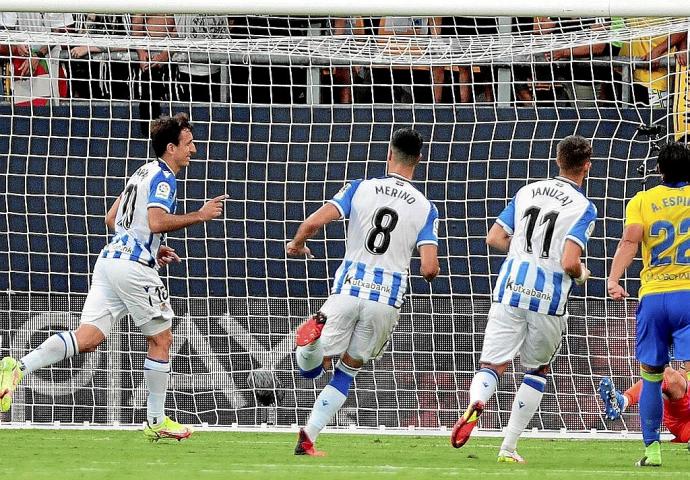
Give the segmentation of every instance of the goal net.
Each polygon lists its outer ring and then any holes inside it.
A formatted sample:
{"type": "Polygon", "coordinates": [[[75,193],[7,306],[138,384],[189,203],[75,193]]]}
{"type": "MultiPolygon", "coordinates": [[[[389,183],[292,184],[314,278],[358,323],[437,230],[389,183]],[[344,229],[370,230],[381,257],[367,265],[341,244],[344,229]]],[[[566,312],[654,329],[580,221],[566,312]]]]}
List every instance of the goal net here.
{"type": "MultiPolygon", "coordinates": [[[[479,360],[492,286],[503,258],[488,251],[483,238],[498,214],[521,185],[555,174],[554,145],[566,135],[579,134],[591,139],[595,158],[585,188],[601,215],[586,253],[593,279],[573,292],[568,327],[539,411],[530,427],[549,431],[640,430],[635,409],[613,424],[605,421],[596,390],[601,376],[610,376],[621,390],[637,380],[638,366],[634,358],[635,297],[618,304],[606,300],[605,277],[622,228],[625,201],[658,181],[650,172],[658,142],[685,138],[687,98],[687,18],[576,18],[382,17],[168,16],[2,13],[0,33],[3,97],[0,106],[0,352],[20,358],[54,332],[76,328],[97,255],[109,239],[103,218],[131,174],[152,156],[147,136],[149,119],[184,110],[193,121],[198,153],[178,182],[180,211],[192,211],[217,194],[228,193],[225,218],[170,234],[168,242],[184,260],[163,271],[175,313],[171,384],[166,407],[180,422],[216,425],[303,424],[325,379],[314,381],[299,378],[293,356],[293,330],[327,298],[331,279],[344,254],[345,224],[336,221],[310,243],[314,260],[285,259],[284,246],[302,220],[338,191],[346,179],[384,175],[388,142],[395,127],[415,126],[427,141],[416,183],[439,208],[441,274],[429,287],[418,274],[419,260],[414,260],[401,320],[381,361],[365,366],[334,426],[438,429],[453,424],[468,401],[467,389],[479,360]]],[[[145,392],[142,370],[147,343],[127,317],[98,350],[35,372],[23,381],[3,422],[137,424],[145,420],[145,392]]],[[[502,379],[479,424],[485,430],[505,427],[522,373],[517,362],[502,379]]],[[[638,269],[632,268],[626,281],[627,290],[636,293],[638,269]]]]}

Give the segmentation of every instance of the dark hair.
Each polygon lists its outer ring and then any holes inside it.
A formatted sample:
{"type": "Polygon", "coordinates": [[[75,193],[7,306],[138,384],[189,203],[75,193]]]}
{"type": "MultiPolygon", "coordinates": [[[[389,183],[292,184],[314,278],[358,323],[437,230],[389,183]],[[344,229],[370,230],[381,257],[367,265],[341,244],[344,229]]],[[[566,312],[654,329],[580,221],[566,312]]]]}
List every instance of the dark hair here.
{"type": "Polygon", "coordinates": [[[569,172],[578,171],[591,159],[592,149],[590,142],[582,136],[575,135],[571,135],[560,141],[557,146],[557,154],[558,164],[561,169],[569,172]]]}
{"type": "Polygon", "coordinates": [[[423,143],[423,138],[418,132],[411,128],[401,128],[394,131],[392,137],[390,145],[393,152],[394,157],[397,162],[407,165],[413,166],[418,163],[423,143]]]}
{"type": "Polygon", "coordinates": [[[690,180],[690,165],[688,155],[688,149],[682,143],[674,142],[670,142],[662,147],[658,155],[657,166],[664,182],[669,183],[684,182],[690,180]]]}
{"type": "Polygon", "coordinates": [[[185,113],[179,113],[171,117],[164,116],[157,119],[152,122],[150,130],[152,145],[154,152],[157,157],[161,157],[166,151],[168,144],[178,145],[181,132],[186,129],[192,131],[192,127],[185,113]]]}

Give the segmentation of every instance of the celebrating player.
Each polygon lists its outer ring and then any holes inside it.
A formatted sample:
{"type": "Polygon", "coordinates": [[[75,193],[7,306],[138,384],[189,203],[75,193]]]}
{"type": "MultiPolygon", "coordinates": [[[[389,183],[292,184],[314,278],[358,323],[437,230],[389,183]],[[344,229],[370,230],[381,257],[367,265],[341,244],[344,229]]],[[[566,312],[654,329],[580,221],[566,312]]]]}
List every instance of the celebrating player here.
{"type": "Polygon", "coordinates": [[[645,453],[638,466],[661,466],[660,429],[663,412],[662,385],[665,365],[669,363],[669,346],[673,345],[676,358],[682,361],[690,360],[690,314],[687,307],[690,302],[690,220],[687,215],[690,204],[690,164],[686,147],[675,142],[664,146],[659,153],[657,164],[663,183],[646,191],[638,192],[627,204],[624,230],[613,259],[607,284],[609,295],[615,300],[621,300],[629,295],[619,283],[621,277],[636,255],[641,242],[642,248],[643,269],[640,274],[641,286],[639,292],[640,302],[637,313],[636,336],[636,357],[640,362],[642,382],[639,406],[645,453]]]}
{"type": "Polygon", "coordinates": [[[180,260],[173,249],[162,245],[166,233],[216,218],[222,214],[225,194],[205,203],[199,211],[183,215],[176,215],[176,174],[190,163],[191,156],[196,152],[190,123],[185,114],[178,114],[173,117],[164,117],[153,122],[151,129],[152,146],[158,159],[139,168],[129,180],[125,189],[107,212],[105,223],[115,233],[109,244],[105,246],[95,264],[91,286],[82,311],[80,327],[75,331],[61,332],[50,337],[37,348],[18,361],[10,357],[4,357],[0,363],[0,407],[2,411],[10,410],[12,394],[24,375],[84,352],[94,351],[105,339],[115,322],[128,313],[147,339],[148,349],[144,365],[144,376],[148,390],[146,437],[152,440],[164,438],[181,439],[191,436],[191,430],[166,416],[164,410],[170,368],[169,351],[173,339],[171,329],[173,314],[166,289],[157,272],[158,267],[180,260]]]}
{"type": "Polygon", "coordinates": [[[523,186],[499,216],[487,235],[486,244],[508,254],[501,268],[493,294],[493,303],[489,312],[479,370],[471,381],[469,406],[452,430],[451,444],[459,449],[467,442],[489,398],[494,394],[498,380],[518,351],[521,363],[527,370],[515,397],[505,437],[499,452],[498,462],[525,463],[516,450],[517,441],[539,406],[545,386],[550,363],[560,347],[567,320],[566,305],[573,281],[582,286],[591,274],[580,259],[595,224],[597,209],[583,194],[581,186],[590,169],[591,146],[587,140],[578,136],[568,136],[557,145],[558,177],[523,186]]]}
{"type": "Polygon", "coordinates": [[[337,194],[301,224],[293,240],[287,244],[286,250],[289,256],[311,257],[311,253],[304,243],[325,225],[339,218],[349,219],[345,258],[336,273],[330,296],[318,312],[299,326],[296,332],[296,360],[302,375],[307,378],[316,378],[324,372],[324,358],[339,357],[331,381],[318,396],[306,426],[300,430],[295,455],[323,456],[323,452],[316,450],[314,444],[320,432],[345,402],[352,382],[364,363],[381,356],[399,317],[399,310],[406,290],[409,265],[413,249],[417,246],[421,259],[420,273],[429,282],[438,275],[437,240],[438,213],[436,207],[410,183],[415,169],[421,158],[422,139],[420,133],[408,128],[394,131],[387,157],[387,176],[382,178],[350,181],[337,194]]]}
{"type": "MultiPolygon", "coordinates": [[[[662,385],[663,403],[663,423],[666,427],[675,437],[671,442],[685,443],[690,441],[690,392],[688,388],[688,377],[685,369],[676,370],[668,366],[664,370],[662,385]]],[[[629,408],[639,403],[643,383],[641,379],[623,393],[617,391],[611,379],[605,376],[601,381],[599,387],[599,393],[605,405],[606,417],[611,420],[616,420],[629,408]]]]}

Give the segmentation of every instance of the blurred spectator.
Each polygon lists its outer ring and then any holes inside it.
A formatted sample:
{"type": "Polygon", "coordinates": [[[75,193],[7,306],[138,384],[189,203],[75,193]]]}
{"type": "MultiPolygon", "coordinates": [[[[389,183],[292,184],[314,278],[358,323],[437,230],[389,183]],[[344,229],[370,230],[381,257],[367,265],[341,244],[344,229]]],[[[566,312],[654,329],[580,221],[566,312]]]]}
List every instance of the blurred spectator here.
{"type": "MultiPolygon", "coordinates": [[[[395,102],[412,103],[425,103],[440,102],[443,91],[443,83],[445,72],[444,67],[440,66],[428,67],[410,67],[394,67],[373,69],[374,98],[375,103],[391,103],[395,102]]],[[[395,35],[400,36],[415,36],[440,35],[442,17],[382,17],[379,24],[378,35],[383,36],[395,35]]],[[[409,49],[410,45],[404,44],[401,48],[409,49]]],[[[397,46],[391,44],[390,48],[394,50],[397,46]]]]}
{"type": "MultiPolygon", "coordinates": [[[[170,53],[167,49],[160,50],[138,49],[137,53],[139,61],[139,97],[141,101],[139,105],[141,124],[141,132],[144,137],[148,138],[150,120],[161,116],[161,106],[160,101],[173,99],[171,81],[174,77],[175,68],[170,61],[170,53]]],[[[137,14],[132,16],[133,36],[149,36],[155,38],[162,38],[176,35],[174,16],[161,14],[155,15],[137,14]]]]}
{"type": "MultiPolygon", "coordinates": [[[[307,99],[307,78],[308,68],[301,66],[294,66],[289,63],[283,65],[277,61],[268,66],[253,64],[251,62],[247,65],[232,65],[231,71],[233,102],[243,102],[242,97],[248,95],[247,101],[257,104],[269,104],[273,103],[290,104],[305,104],[307,99]]],[[[300,37],[306,34],[309,22],[306,18],[265,16],[239,16],[234,18],[232,29],[232,37],[259,39],[263,37],[280,36],[300,37]]]]}
{"type": "MultiPolygon", "coordinates": [[[[111,99],[129,99],[133,98],[131,85],[132,73],[131,62],[129,56],[122,59],[109,54],[113,52],[130,52],[125,48],[109,47],[109,48],[85,45],[80,45],[70,48],[70,57],[75,60],[70,63],[72,92],[72,96],[78,98],[111,99]],[[92,60],[91,56],[100,53],[108,54],[105,59],[97,60],[92,60]]],[[[78,27],[79,32],[88,35],[103,35],[122,36],[131,34],[131,15],[110,15],[84,14],[78,27]]]]}
{"type": "MultiPolygon", "coordinates": [[[[343,66],[331,67],[334,93],[333,92],[334,101],[343,104],[349,104],[353,102],[354,92],[360,89],[355,89],[354,84],[366,83],[371,81],[369,69],[364,66],[354,65],[352,66],[343,66]]],[[[336,18],[332,20],[332,35],[356,35],[361,36],[365,34],[364,23],[362,17],[350,17],[348,18],[336,18]]],[[[354,101],[361,101],[359,98],[354,101]]]]}
{"type": "MultiPolygon", "coordinates": [[[[52,100],[68,96],[66,74],[59,61],[61,45],[14,45],[9,48],[11,59],[10,73],[11,89],[14,104],[18,106],[45,106],[52,100]]],[[[74,24],[72,14],[21,12],[3,12],[3,28],[15,28],[31,32],[43,33],[50,32],[64,32],[74,24]]]]}
{"type": "MultiPolygon", "coordinates": [[[[547,61],[569,60],[562,68],[569,69],[568,75],[572,80],[572,96],[579,108],[595,106],[596,92],[600,91],[599,80],[606,79],[606,74],[610,72],[609,67],[600,65],[593,61],[596,57],[600,57],[605,54],[610,55],[609,45],[605,43],[597,43],[570,48],[558,49],[546,54],[547,61]]],[[[554,22],[555,29],[553,33],[565,34],[578,32],[586,29],[599,30],[604,30],[604,18],[548,18],[554,22]]]]}
{"type": "MultiPolygon", "coordinates": [[[[177,64],[178,72],[178,97],[180,101],[203,102],[218,102],[221,98],[221,72],[222,66],[208,58],[199,61],[188,56],[187,60],[177,64]]],[[[196,14],[175,15],[176,30],[179,37],[213,40],[223,38],[229,38],[231,21],[227,16],[196,14]]]]}
{"type": "MultiPolygon", "coordinates": [[[[9,71],[9,67],[11,67],[10,58],[10,54],[11,46],[8,44],[0,44],[0,97],[9,97],[11,95],[10,82],[11,77],[9,71]]],[[[16,23],[16,15],[12,12],[0,12],[0,30],[4,30],[9,28],[13,28],[16,23]]]]}
{"type": "MultiPolygon", "coordinates": [[[[677,47],[681,45],[686,34],[684,32],[654,37],[645,37],[625,42],[621,50],[621,55],[629,57],[633,60],[643,60],[644,65],[633,66],[633,96],[635,103],[657,107],[666,107],[669,93],[669,70],[666,62],[659,62],[663,58],[668,59],[671,54],[675,53],[677,47]]],[[[626,23],[630,25],[644,25],[648,20],[644,18],[627,18],[626,23]]]]}
{"type": "MultiPolygon", "coordinates": [[[[493,84],[494,80],[492,67],[487,65],[480,66],[474,65],[470,66],[461,66],[445,67],[450,76],[450,82],[444,82],[453,86],[457,83],[458,89],[457,96],[451,88],[451,102],[469,103],[473,102],[493,102],[494,98],[493,84]],[[457,82],[454,79],[457,75],[457,82]]],[[[441,28],[441,34],[445,36],[465,36],[494,35],[498,33],[497,17],[449,17],[443,19],[443,24],[441,28]]]]}

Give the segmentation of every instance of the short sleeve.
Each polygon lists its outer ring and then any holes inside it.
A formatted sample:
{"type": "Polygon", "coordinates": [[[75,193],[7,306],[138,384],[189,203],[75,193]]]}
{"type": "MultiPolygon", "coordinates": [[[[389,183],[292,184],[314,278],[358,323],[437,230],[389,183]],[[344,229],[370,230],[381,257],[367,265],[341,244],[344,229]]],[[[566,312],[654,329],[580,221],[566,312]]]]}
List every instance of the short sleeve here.
{"type": "Polygon", "coordinates": [[[515,198],[513,198],[504,209],[495,221],[509,234],[512,235],[514,231],[515,225],[515,198]]]}
{"type": "Polygon", "coordinates": [[[578,244],[584,251],[586,246],[586,245],[594,229],[597,216],[597,211],[595,206],[590,201],[587,209],[570,230],[566,236],[566,238],[571,240],[578,244]]]}
{"type": "Polygon", "coordinates": [[[430,202],[430,209],[425,222],[417,238],[417,248],[423,245],[438,245],[438,230],[439,218],[438,211],[434,204],[430,202]]]}
{"type": "Polygon", "coordinates": [[[168,213],[174,213],[175,209],[176,191],[176,180],[173,174],[165,174],[162,170],[151,180],[147,208],[156,207],[161,208],[168,213]]]}
{"type": "Polygon", "coordinates": [[[352,203],[352,199],[362,180],[360,179],[351,181],[345,184],[335,196],[331,199],[327,201],[334,205],[339,211],[342,218],[349,218],[352,203]]]}
{"type": "Polygon", "coordinates": [[[638,193],[629,201],[626,207],[625,226],[637,224],[642,225],[644,224],[642,216],[641,205],[642,207],[641,195],[638,193]]]}

